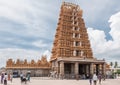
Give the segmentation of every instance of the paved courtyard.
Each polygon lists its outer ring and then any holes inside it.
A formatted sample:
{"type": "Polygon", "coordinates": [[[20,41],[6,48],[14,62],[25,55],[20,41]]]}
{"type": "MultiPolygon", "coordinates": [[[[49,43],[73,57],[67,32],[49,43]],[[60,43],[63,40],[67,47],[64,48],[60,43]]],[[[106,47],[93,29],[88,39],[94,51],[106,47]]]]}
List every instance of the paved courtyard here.
{"type": "MultiPolygon", "coordinates": [[[[19,78],[15,78],[15,80],[14,78],[12,83],[8,81],[8,85],[85,85],[89,85],[89,80],[56,80],[45,78],[31,78],[31,82],[29,82],[26,84],[22,83],[24,84],[21,84],[20,79],[19,78]]],[[[120,79],[108,79],[104,81],[103,80],[101,85],[120,85],[120,79]]],[[[97,85],[99,85],[98,83],[97,85]]]]}

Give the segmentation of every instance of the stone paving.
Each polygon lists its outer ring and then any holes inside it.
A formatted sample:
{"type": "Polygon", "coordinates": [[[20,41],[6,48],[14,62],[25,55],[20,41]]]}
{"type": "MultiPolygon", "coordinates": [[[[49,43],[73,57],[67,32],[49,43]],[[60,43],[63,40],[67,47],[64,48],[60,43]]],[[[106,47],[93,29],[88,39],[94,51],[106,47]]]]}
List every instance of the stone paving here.
{"type": "MultiPolygon", "coordinates": [[[[66,79],[62,80],[57,80],[46,78],[31,78],[31,81],[29,82],[27,82],[27,84],[22,83],[22,84],[21,83],[19,78],[15,78],[15,80],[14,78],[12,84],[9,80],[8,83],[8,85],[84,85],[89,85],[89,80],[64,80],[66,79]]],[[[106,79],[104,82],[103,80],[101,85],[120,85],[120,79],[106,79]]],[[[98,82],[97,85],[99,85],[98,82]]],[[[0,85],[2,85],[1,83],[0,85]]]]}

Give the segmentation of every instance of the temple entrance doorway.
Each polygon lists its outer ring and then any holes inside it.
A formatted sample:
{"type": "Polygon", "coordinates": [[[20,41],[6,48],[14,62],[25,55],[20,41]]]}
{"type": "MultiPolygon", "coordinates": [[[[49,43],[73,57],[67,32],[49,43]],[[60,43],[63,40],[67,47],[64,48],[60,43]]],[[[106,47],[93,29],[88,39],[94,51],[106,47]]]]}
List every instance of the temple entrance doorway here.
{"type": "Polygon", "coordinates": [[[64,73],[67,74],[74,74],[74,64],[72,63],[65,63],[64,66],[64,73]]]}
{"type": "Polygon", "coordinates": [[[83,80],[84,79],[89,78],[90,72],[90,64],[79,64],[79,74],[83,80]]]}

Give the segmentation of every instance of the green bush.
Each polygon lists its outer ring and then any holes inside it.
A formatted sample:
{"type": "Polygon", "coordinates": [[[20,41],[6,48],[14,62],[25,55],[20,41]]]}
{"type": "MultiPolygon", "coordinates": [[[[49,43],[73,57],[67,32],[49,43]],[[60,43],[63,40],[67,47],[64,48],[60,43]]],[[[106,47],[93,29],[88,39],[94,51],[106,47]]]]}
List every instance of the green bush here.
{"type": "Polygon", "coordinates": [[[118,71],[116,73],[120,74],[120,70],[116,70],[118,71]]]}

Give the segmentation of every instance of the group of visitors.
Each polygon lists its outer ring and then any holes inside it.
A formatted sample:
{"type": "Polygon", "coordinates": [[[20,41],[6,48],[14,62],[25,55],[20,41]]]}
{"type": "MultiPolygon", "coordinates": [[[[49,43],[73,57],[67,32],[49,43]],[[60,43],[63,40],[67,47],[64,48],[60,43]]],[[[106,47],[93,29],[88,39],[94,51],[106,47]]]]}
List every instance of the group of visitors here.
{"type": "Polygon", "coordinates": [[[22,84],[24,82],[26,85],[27,81],[30,81],[30,73],[24,74],[21,72],[20,77],[21,82],[22,84]]]}
{"type": "Polygon", "coordinates": [[[100,74],[99,73],[97,77],[96,73],[94,73],[93,76],[91,74],[89,79],[90,85],[92,85],[92,81],[94,84],[95,85],[97,85],[97,82],[98,80],[100,85],[101,85],[102,75],[100,74]]]}
{"type": "Polygon", "coordinates": [[[1,82],[1,84],[7,85],[7,82],[10,81],[12,82],[12,78],[13,78],[12,74],[3,73],[2,72],[0,76],[1,82]]]}

